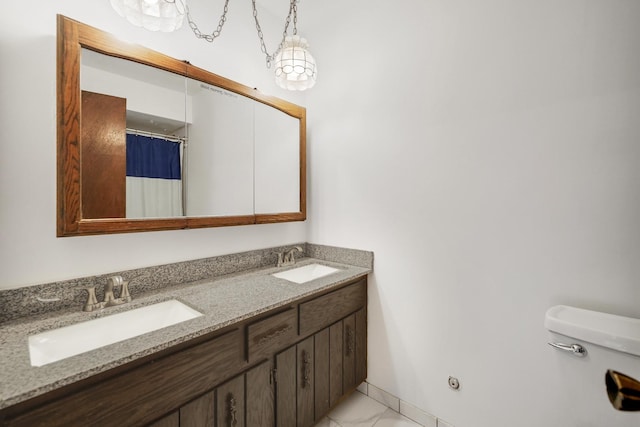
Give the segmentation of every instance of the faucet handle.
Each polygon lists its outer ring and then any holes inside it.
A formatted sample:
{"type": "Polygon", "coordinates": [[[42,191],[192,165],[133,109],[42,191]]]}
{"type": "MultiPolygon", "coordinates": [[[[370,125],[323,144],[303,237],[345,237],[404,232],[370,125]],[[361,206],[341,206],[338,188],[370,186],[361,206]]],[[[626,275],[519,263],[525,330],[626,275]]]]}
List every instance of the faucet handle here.
{"type": "Polygon", "coordinates": [[[86,302],[83,308],[83,311],[93,311],[93,310],[98,304],[95,292],[95,286],[91,287],[88,287],[84,288],[88,293],[87,301],[86,302]]]}
{"type": "Polygon", "coordinates": [[[290,249],[289,249],[285,255],[285,263],[291,264],[295,264],[295,252],[298,251],[299,253],[303,253],[303,249],[299,246],[295,246],[290,249]]]}
{"type": "Polygon", "coordinates": [[[128,287],[129,281],[123,281],[122,283],[120,295],[120,299],[125,302],[130,302],[132,298],[131,298],[128,287]]]}
{"type": "Polygon", "coordinates": [[[104,303],[106,307],[117,305],[130,301],[130,294],[128,300],[124,300],[126,299],[121,296],[124,290],[128,296],[128,288],[123,284],[125,283],[122,276],[113,276],[109,277],[105,286],[104,299],[104,303]],[[121,286],[121,293],[120,298],[116,299],[113,291],[115,286],[121,286]]]}

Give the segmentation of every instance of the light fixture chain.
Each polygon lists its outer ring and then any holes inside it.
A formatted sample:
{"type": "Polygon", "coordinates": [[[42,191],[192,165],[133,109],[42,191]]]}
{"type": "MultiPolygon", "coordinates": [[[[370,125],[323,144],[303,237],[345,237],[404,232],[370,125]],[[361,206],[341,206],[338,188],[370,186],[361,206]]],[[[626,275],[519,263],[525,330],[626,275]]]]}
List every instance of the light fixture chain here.
{"type": "Polygon", "coordinates": [[[292,0],[293,14],[293,23],[294,21],[293,35],[297,35],[297,0],[293,1],[292,0]]]}
{"type": "Polygon", "coordinates": [[[261,51],[266,55],[266,64],[267,68],[270,68],[272,62],[284,46],[285,40],[288,34],[288,29],[291,22],[291,17],[293,14],[294,29],[292,34],[297,35],[297,0],[291,0],[289,11],[285,23],[282,40],[273,54],[269,54],[265,43],[263,33],[258,19],[258,15],[256,5],[256,0],[252,0],[253,12],[254,19],[256,24],[256,28],[261,46],[261,51]]]}
{"type": "Polygon", "coordinates": [[[223,27],[226,22],[227,18],[229,0],[225,0],[224,8],[217,27],[211,34],[205,34],[201,32],[197,25],[193,20],[191,16],[189,8],[181,0],[177,0],[181,2],[186,12],[187,19],[190,27],[197,38],[203,39],[211,43],[218,37],[220,36],[223,27]]]}

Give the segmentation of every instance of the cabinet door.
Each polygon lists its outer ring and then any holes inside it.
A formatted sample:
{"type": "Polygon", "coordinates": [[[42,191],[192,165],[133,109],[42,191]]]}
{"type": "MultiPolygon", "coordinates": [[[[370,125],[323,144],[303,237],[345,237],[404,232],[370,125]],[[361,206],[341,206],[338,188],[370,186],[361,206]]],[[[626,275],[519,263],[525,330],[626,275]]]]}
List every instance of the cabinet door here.
{"type": "Polygon", "coordinates": [[[314,337],[312,336],[280,353],[276,357],[276,418],[278,427],[302,427],[313,426],[314,420],[314,337]]]}
{"type": "Polygon", "coordinates": [[[272,362],[266,361],[246,373],[246,423],[247,427],[274,427],[275,423],[274,410],[274,389],[271,375],[272,369],[272,362]]]}
{"type": "Polygon", "coordinates": [[[367,374],[367,322],[366,309],[364,308],[355,313],[356,326],[355,349],[355,376],[356,386],[366,380],[367,374]]]}
{"type": "Polygon", "coordinates": [[[296,426],[296,373],[297,369],[296,364],[296,346],[293,346],[288,349],[276,355],[276,419],[278,427],[289,427],[296,426]]]}
{"type": "Polygon", "coordinates": [[[329,378],[330,402],[330,406],[333,407],[343,395],[343,322],[341,321],[336,323],[329,328],[330,367],[329,378]]]}
{"type": "Polygon", "coordinates": [[[330,405],[330,329],[326,328],[318,333],[314,336],[314,347],[315,359],[314,372],[315,412],[315,419],[317,420],[322,416],[328,412],[330,405]]]}
{"type": "Polygon", "coordinates": [[[356,326],[355,315],[351,315],[343,320],[344,329],[343,330],[343,391],[347,392],[356,386],[355,369],[355,340],[356,326]]]}
{"type": "Polygon", "coordinates": [[[297,372],[298,376],[297,385],[297,427],[303,427],[313,426],[314,422],[314,337],[312,336],[297,344],[297,372]]]}
{"type": "Polygon", "coordinates": [[[343,343],[344,347],[343,352],[343,391],[346,392],[356,387],[367,378],[367,370],[366,366],[367,362],[366,319],[366,310],[363,308],[343,320],[343,343]]]}
{"type": "Polygon", "coordinates": [[[179,411],[179,415],[180,427],[215,427],[214,408],[214,392],[212,391],[181,407],[179,411]]]}
{"type": "Polygon", "coordinates": [[[241,375],[216,388],[216,413],[217,427],[244,427],[245,423],[244,414],[245,410],[244,381],[244,375],[241,375]]]}

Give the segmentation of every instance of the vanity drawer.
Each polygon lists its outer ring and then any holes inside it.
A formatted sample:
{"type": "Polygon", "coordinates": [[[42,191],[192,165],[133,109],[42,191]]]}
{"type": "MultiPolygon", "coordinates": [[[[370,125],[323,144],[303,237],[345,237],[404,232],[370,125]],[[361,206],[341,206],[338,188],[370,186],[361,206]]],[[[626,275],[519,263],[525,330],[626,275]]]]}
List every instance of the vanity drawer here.
{"type": "Polygon", "coordinates": [[[262,357],[269,357],[277,351],[296,341],[297,335],[296,327],[297,323],[297,311],[294,307],[287,310],[256,322],[249,325],[247,329],[247,358],[250,363],[258,360],[262,357]]]}
{"type": "Polygon", "coordinates": [[[149,362],[139,367],[90,386],[10,419],[4,420],[3,426],[16,427],[42,427],[91,425],[104,427],[115,426],[144,425],[180,407],[185,402],[202,394],[226,379],[243,366],[243,339],[241,331],[236,329],[225,334],[170,355],[149,362]]]}
{"type": "Polygon", "coordinates": [[[341,319],[363,307],[366,305],[366,279],[362,279],[355,283],[317,298],[305,303],[300,304],[299,308],[300,324],[300,329],[299,333],[303,336],[321,329],[341,319]]]}

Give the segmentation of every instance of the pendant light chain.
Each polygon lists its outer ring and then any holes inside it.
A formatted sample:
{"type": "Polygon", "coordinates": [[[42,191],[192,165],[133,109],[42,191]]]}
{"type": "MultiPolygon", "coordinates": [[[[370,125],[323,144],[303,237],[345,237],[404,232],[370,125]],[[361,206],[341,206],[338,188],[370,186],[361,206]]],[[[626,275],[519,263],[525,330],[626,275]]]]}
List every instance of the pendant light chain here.
{"type": "Polygon", "coordinates": [[[197,38],[203,39],[211,43],[218,37],[220,36],[223,27],[226,22],[227,18],[229,0],[225,0],[224,8],[217,27],[211,34],[205,34],[201,32],[197,25],[193,20],[191,16],[189,8],[180,0],[173,0],[176,1],[180,1],[183,5],[186,12],[187,19],[190,27],[197,38]]]}
{"type": "Polygon", "coordinates": [[[282,39],[277,49],[273,54],[269,54],[265,43],[262,30],[258,19],[258,15],[256,5],[256,0],[252,0],[253,14],[256,25],[256,28],[261,46],[261,51],[266,55],[266,64],[267,68],[270,68],[273,61],[284,46],[286,38],[288,34],[288,29],[290,25],[292,15],[294,24],[293,35],[297,34],[297,0],[291,0],[289,11],[285,23],[282,39]]]}
{"type": "MultiPolygon", "coordinates": [[[[288,14],[286,18],[285,25],[281,40],[275,52],[269,55],[264,39],[263,31],[259,22],[256,4],[256,0],[252,0],[253,15],[260,43],[261,50],[265,55],[267,68],[271,68],[272,63],[278,54],[283,49],[290,25],[293,20],[293,36],[297,35],[297,4],[298,0],[291,0],[288,14]]],[[[184,10],[190,27],[197,38],[206,40],[208,42],[213,43],[216,38],[220,36],[224,25],[227,20],[228,8],[229,0],[225,0],[223,11],[221,15],[216,29],[210,34],[203,33],[192,18],[189,8],[182,0],[164,0],[169,3],[180,3],[184,10]]]]}
{"type": "MultiPolygon", "coordinates": [[[[315,60],[309,51],[307,40],[297,35],[297,13],[299,0],[290,0],[290,5],[281,39],[275,51],[270,54],[265,43],[264,36],[259,20],[256,0],[251,0],[252,10],[261,51],[265,56],[267,69],[273,68],[277,85],[288,90],[305,90],[314,86],[317,79],[317,68],[315,60]],[[289,28],[293,23],[293,34],[289,36],[289,28]]],[[[225,0],[223,10],[215,30],[209,34],[203,33],[193,19],[187,4],[188,0],[110,0],[111,4],[115,11],[134,25],[153,31],[172,32],[182,27],[186,15],[189,25],[196,38],[203,39],[210,43],[214,42],[221,34],[227,19],[229,7],[229,0],[225,0]]]]}

